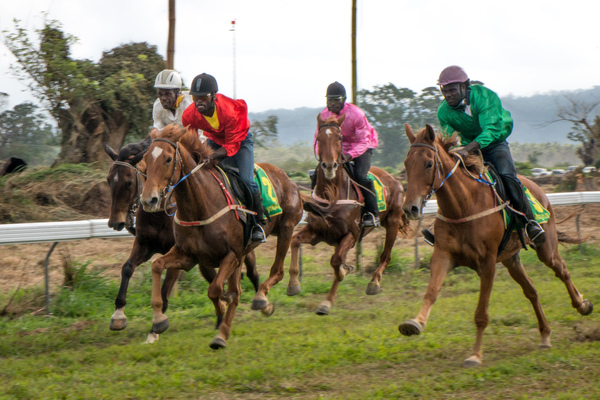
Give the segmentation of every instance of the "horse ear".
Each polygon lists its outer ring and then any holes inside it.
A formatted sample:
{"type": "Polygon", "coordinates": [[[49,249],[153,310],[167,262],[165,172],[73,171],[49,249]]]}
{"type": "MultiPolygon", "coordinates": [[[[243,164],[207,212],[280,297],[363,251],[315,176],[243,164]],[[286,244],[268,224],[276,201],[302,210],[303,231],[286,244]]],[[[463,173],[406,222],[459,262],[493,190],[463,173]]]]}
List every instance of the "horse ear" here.
{"type": "Polygon", "coordinates": [[[320,112],[317,116],[317,125],[320,126],[323,122],[323,120],[320,112]]]}
{"type": "Polygon", "coordinates": [[[105,142],[103,142],[103,146],[105,151],[108,155],[113,161],[116,161],[118,157],[118,154],[105,142]]]}
{"type": "Polygon", "coordinates": [[[178,125],[172,124],[171,123],[170,127],[172,127],[173,137],[172,137],[175,142],[179,141],[184,134],[189,130],[178,125]]]}
{"type": "Polygon", "coordinates": [[[415,136],[411,127],[408,123],[405,123],[405,131],[406,135],[409,140],[410,143],[412,143],[416,140],[416,136],[415,136]]]}
{"type": "Polygon", "coordinates": [[[426,135],[430,142],[434,142],[435,140],[436,135],[434,129],[431,125],[427,124],[426,125],[426,135]]]}
{"type": "Polygon", "coordinates": [[[148,135],[151,139],[152,140],[158,138],[160,133],[158,129],[157,128],[153,128],[148,135]]]}
{"type": "Polygon", "coordinates": [[[343,123],[345,119],[346,115],[345,114],[343,115],[339,118],[338,118],[337,122],[340,127],[343,123]]]}

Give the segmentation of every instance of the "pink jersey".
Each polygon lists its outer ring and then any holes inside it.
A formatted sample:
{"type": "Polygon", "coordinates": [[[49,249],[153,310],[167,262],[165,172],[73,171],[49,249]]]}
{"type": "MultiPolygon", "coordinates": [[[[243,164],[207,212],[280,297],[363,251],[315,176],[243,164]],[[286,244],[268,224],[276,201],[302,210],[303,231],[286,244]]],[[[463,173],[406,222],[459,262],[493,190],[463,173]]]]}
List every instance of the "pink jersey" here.
{"type": "MultiPolygon", "coordinates": [[[[325,119],[331,116],[338,116],[345,115],[345,119],[341,127],[341,131],[343,136],[342,145],[343,152],[348,154],[353,158],[360,156],[369,148],[376,148],[378,145],[378,135],[375,129],[371,126],[362,110],[356,105],[346,102],[339,115],[334,114],[326,108],[321,112],[321,117],[325,119]]],[[[316,145],[316,137],[318,133],[318,128],[314,138],[314,145],[316,145]]]]}

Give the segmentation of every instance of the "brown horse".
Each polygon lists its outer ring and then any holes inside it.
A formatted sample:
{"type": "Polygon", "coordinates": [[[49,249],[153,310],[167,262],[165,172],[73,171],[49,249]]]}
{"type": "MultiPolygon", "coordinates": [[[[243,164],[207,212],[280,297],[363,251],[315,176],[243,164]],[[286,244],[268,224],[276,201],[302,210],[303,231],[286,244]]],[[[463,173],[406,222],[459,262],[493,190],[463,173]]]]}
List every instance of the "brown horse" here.
{"type": "MultiPolygon", "coordinates": [[[[126,294],[129,282],[137,266],[142,263],[147,261],[155,254],[165,254],[176,244],[173,229],[173,216],[162,211],[150,213],[138,207],[143,181],[143,177],[137,167],[151,142],[150,134],[145,140],[124,146],[117,154],[108,144],[104,144],[105,151],[114,162],[110,167],[107,179],[111,193],[111,205],[108,225],[114,229],[120,231],[124,228],[135,236],[134,242],[129,257],[122,267],[120,288],[115,301],[115,311],[111,318],[110,330],[121,330],[127,327],[127,318],[124,313],[124,308],[126,304],[126,294]]],[[[180,274],[180,270],[168,270],[161,290],[163,301],[163,313],[168,308],[168,298],[180,274]]],[[[254,252],[250,252],[245,259],[248,277],[252,282],[256,290],[258,290],[259,281],[254,252]]],[[[201,268],[201,272],[207,281],[211,282],[216,275],[213,268],[201,268]]],[[[149,341],[155,340],[157,336],[149,335],[149,341]]],[[[217,320],[217,327],[221,321],[217,320]]]]}
{"type": "MultiPolygon", "coordinates": [[[[342,156],[342,136],[340,127],[345,117],[337,118],[333,116],[322,121],[320,113],[317,118],[318,126],[317,140],[319,165],[313,199],[305,199],[304,208],[309,212],[306,225],[292,238],[291,266],[289,270],[290,278],[287,294],[294,295],[300,292],[298,261],[299,246],[303,243],[314,245],[323,242],[335,247],[330,263],[335,275],[332,287],[325,300],[315,312],[319,315],[328,315],[333,305],[339,284],[353,267],[345,264],[346,255],[351,248],[374,228],[363,229],[360,225],[362,209],[359,199],[359,190],[341,164],[342,156]]],[[[386,231],[384,248],[379,260],[379,265],[366,289],[366,294],[373,295],[380,291],[380,281],[383,273],[391,259],[391,251],[399,231],[405,233],[408,226],[408,221],[402,210],[404,190],[401,184],[389,174],[380,168],[372,167],[369,171],[379,178],[385,187],[385,195],[386,209],[380,213],[381,224],[386,231]]]]}
{"type": "MultiPolygon", "coordinates": [[[[463,366],[479,366],[483,360],[482,343],[483,333],[488,323],[488,308],[497,262],[504,264],[510,275],[522,288],[524,294],[530,301],[537,317],[541,340],[540,348],[550,347],[550,328],[543,311],[535,288],[521,262],[519,253],[522,245],[517,233],[513,233],[508,243],[498,256],[498,252],[504,233],[504,220],[497,204],[497,197],[491,187],[475,177],[482,167],[478,157],[469,157],[465,162],[472,170],[466,168],[458,157],[449,152],[450,148],[458,144],[457,135],[445,139],[436,135],[432,127],[428,125],[415,136],[410,126],[406,123],[406,133],[411,145],[404,164],[407,172],[408,187],[403,208],[409,219],[420,219],[425,201],[435,192],[439,209],[434,225],[435,241],[430,266],[430,279],[421,309],[416,318],[399,325],[401,334],[408,336],[421,333],[424,329],[432,308],[447,274],[456,266],[466,266],[474,270],[480,277],[480,291],[478,304],[475,313],[475,322],[477,329],[476,339],[472,355],[464,361],[463,366]]],[[[593,307],[590,301],[584,300],[571,281],[569,273],[558,251],[558,242],[576,242],[557,232],[553,209],[543,191],[535,183],[520,175],[520,180],[551,215],[545,225],[546,239],[544,244],[535,249],[539,260],[552,269],[557,277],[564,283],[571,299],[571,305],[582,315],[591,314],[593,307]]]]}
{"type": "MultiPolygon", "coordinates": [[[[242,259],[258,244],[245,245],[243,224],[237,215],[242,210],[231,204],[229,195],[224,191],[216,169],[206,161],[212,150],[206,145],[192,138],[197,135],[191,130],[187,131],[179,126],[169,125],[163,129],[159,137],[153,141],[144,157],[147,177],[141,199],[144,209],[150,212],[156,211],[160,206],[161,199],[171,192],[177,203],[177,211],[174,228],[176,245],[166,254],[152,263],[153,280],[152,305],[154,313],[152,332],[162,334],[168,327],[168,319],[162,310],[162,299],[160,293],[160,280],[163,269],[178,269],[188,270],[198,263],[203,267],[218,269],[217,276],[209,286],[208,297],[213,301],[217,316],[225,316],[219,332],[210,344],[213,349],[224,347],[229,336],[234,315],[241,295],[240,266],[242,259]],[[224,293],[224,285],[227,280],[229,293],[224,293]]],[[[290,244],[294,228],[302,216],[302,203],[298,187],[291,181],[284,171],[269,164],[260,163],[260,167],[265,171],[270,180],[282,211],[279,215],[272,216],[265,226],[265,233],[278,236],[276,255],[267,280],[261,284],[252,304],[252,309],[261,309],[267,316],[273,312],[273,306],[266,297],[271,287],[283,278],[283,263],[290,244]]]]}

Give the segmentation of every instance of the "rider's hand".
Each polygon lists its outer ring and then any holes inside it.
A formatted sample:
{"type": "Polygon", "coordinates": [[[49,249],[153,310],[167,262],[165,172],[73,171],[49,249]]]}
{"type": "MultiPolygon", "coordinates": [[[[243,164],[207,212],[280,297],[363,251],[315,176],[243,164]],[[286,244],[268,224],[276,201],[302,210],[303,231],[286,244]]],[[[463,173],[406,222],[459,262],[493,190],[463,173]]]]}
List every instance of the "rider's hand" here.
{"type": "Polygon", "coordinates": [[[465,158],[470,154],[472,154],[476,152],[476,151],[480,149],[480,145],[478,142],[474,141],[457,150],[456,151],[455,153],[459,155],[464,159],[465,158]]]}
{"type": "Polygon", "coordinates": [[[220,147],[207,157],[207,162],[212,164],[215,165],[220,161],[227,156],[226,148],[220,147]]]}
{"type": "Polygon", "coordinates": [[[351,161],[352,159],[352,158],[348,153],[344,153],[343,155],[342,153],[342,163],[347,163],[351,161]]]}

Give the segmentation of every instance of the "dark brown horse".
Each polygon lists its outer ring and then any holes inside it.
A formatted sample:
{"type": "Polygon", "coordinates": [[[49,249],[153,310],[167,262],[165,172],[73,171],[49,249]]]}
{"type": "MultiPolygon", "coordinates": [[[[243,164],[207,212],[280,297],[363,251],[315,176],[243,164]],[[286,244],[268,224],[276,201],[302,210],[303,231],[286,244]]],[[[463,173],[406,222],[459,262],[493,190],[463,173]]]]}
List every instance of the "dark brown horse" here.
{"type": "MultiPolygon", "coordinates": [[[[289,270],[290,278],[287,294],[294,295],[300,292],[298,261],[299,246],[303,243],[314,245],[323,241],[335,248],[330,263],[334,271],[334,281],[325,301],[318,308],[316,313],[320,315],[328,315],[334,302],[339,284],[353,267],[345,264],[345,259],[348,252],[356,243],[374,229],[360,227],[362,208],[359,198],[359,190],[341,164],[342,156],[342,136],[340,128],[345,116],[338,118],[332,116],[322,121],[320,113],[317,118],[318,126],[317,140],[319,165],[313,199],[305,199],[304,208],[309,212],[306,225],[295,235],[292,241],[291,265],[289,270]]],[[[405,232],[408,226],[408,221],[402,210],[404,191],[402,184],[381,168],[373,167],[369,171],[379,178],[385,187],[385,195],[386,209],[380,213],[381,226],[386,230],[385,242],[378,266],[366,290],[366,294],[373,295],[379,293],[381,276],[391,259],[391,251],[399,232],[405,232]]]]}
{"type": "MultiPolygon", "coordinates": [[[[436,135],[432,127],[428,125],[415,136],[407,123],[405,132],[412,146],[404,163],[407,174],[408,187],[403,208],[409,219],[421,219],[423,206],[428,198],[435,193],[439,210],[434,224],[435,240],[430,266],[430,279],[421,309],[416,318],[401,324],[398,329],[405,336],[420,334],[425,328],[431,310],[447,274],[457,266],[466,266],[474,270],[480,277],[480,291],[478,304],[475,313],[475,322],[477,329],[476,339],[472,355],[464,361],[463,366],[479,366],[483,360],[482,345],[483,334],[488,322],[488,306],[496,269],[496,263],[500,262],[505,265],[510,275],[522,288],[525,295],[530,301],[537,317],[541,339],[540,347],[550,347],[550,328],[543,311],[535,288],[521,262],[519,253],[522,245],[517,233],[513,233],[507,245],[498,256],[498,251],[504,232],[504,220],[497,204],[496,195],[489,185],[476,178],[482,167],[478,157],[470,157],[465,161],[469,166],[475,162],[474,170],[466,169],[457,156],[449,152],[450,148],[458,144],[456,135],[445,139],[436,135]]],[[[569,272],[558,251],[558,242],[576,242],[557,232],[553,209],[543,191],[535,183],[520,175],[520,180],[550,214],[549,220],[544,226],[546,239],[544,244],[535,249],[539,260],[552,269],[557,277],[564,283],[571,300],[571,305],[582,315],[591,314],[593,307],[590,301],[584,300],[571,281],[569,272]]]]}
{"type": "MultiPolygon", "coordinates": [[[[127,327],[127,318],[123,311],[126,304],[126,294],[129,282],[137,266],[142,263],[147,261],[155,254],[165,254],[176,244],[173,229],[173,216],[168,214],[163,211],[150,213],[138,208],[139,200],[143,184],[143,174],[136,168],[151,142],[150,135],[145,140],[127,145],[120,149],[118,155],[108,144],[104,144],[105,151],[114,162],[110,167],[107,179],[111,192],[111,205],[108,225],[114,229],[120,231],[124,228],[135,236],[134,242],[129,257],[122,267],[120,288],[115,301],[115,311],[111,319],[110,330],[121,330],[127,327]]],[[[168,308],[168,298],[180,274],[180,270],[168,270],[161,290],[163,301],[163,313],[168,308]]],[[[254,252],[251,252],[244,258],[248,276],[257,291],[259,282],[254,252]]],[[[211,282],[216,275],[213,268],[200,269],[204,277],[211,282]]],[[[156,340],[157,335],[149,335],[148,341],[156,340]]],[[[217,326],[221,323],[218,319],[217,326]]]]}
{"type": "MultiPolygon", "coordinates": [[[[162,334],[168,327],[168,317],[163,313],[160,287],[161,271],[175,269],[189,270],[197,263],[204,268],[218,268],[217,276],[209,286],[208,295],[214,304],[217,316],[225,316],[219,332],[210,344],[213,349],[224,347],[229,336],[234,315],[241,295],[240,266],[242,260],[257,244],[245,245],[243,225],[238,216],[242,210],[231,204],[229,197],[222,188],[218,173],[212,164],[207,164],[207,156],[213,152],[208,146],[193,139],[196,134],[191,130],[187,131],[179,126],[169,125],[163,129],[159,137],[153,141],[144,157],[147,177],[141,199],[144,209],[150,212],[159,210],[162,197],[171,192],[177,204],[174,229],[176,245],[166,254],[152,263],[153,280],[152,305],[154,311],[152,332],[162,334]],[[228,292],[223,292],[226,281],[228,292]]],[[[261,284],[252,304],[252,309],[261,309],[267,316],[273,312],[273,306],[266,297],[271,287],[283,278],[283,263],[290,244],[294,228],[302,216],[302,203],[298,187],[291,181],[284,171],[269,164],[260,165],[270,180],[282,211],[279,215],[272,216],[265,226],[265,233],[278,236],[276,255],[267,280],[261,284]]]]}

